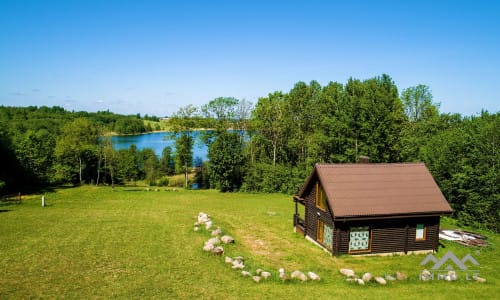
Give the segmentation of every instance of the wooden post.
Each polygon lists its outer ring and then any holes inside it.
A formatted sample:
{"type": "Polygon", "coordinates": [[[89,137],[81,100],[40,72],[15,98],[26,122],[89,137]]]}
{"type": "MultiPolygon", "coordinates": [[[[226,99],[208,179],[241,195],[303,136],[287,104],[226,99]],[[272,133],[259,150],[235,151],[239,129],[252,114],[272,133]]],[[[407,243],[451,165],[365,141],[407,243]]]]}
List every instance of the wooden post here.
{"type": "Polygon", "coordinates": [[[43,194],[41,199],[42,201],[42,207],[45,207],[45,198],[43,194]]]}

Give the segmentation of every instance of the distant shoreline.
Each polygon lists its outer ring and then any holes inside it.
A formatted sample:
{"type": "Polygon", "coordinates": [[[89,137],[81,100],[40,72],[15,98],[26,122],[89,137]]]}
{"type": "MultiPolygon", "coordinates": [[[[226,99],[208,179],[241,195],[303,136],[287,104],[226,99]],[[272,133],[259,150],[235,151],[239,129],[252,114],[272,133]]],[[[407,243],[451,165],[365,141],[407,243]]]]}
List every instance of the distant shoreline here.
{"type": "MultiPolygon", "coordinates": [[[[103,137],[123,136],[129,136],[142,135],[156,133],[161,133],[166,132],[164,133],[173,132],[175,131],[165,130],[155,130],[153,131],[138,133],[122,134],[115,132],[108,132],[103,135],[103,137]]],[[[189,131],[208,131],[213,130],[215,129],[209,128],[196,128],[189,131]]]]}

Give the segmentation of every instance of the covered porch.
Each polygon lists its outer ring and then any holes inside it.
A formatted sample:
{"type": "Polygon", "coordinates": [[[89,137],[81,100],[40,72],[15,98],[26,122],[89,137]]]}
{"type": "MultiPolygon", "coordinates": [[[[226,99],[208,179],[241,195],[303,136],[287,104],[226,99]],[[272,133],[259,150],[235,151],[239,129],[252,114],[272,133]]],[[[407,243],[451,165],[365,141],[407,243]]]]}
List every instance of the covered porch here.
{"type": "Polygon", "coordinates": [[[294,232],[299,233],[305,236],[305,232],[306,228],[305,224],[305,220],[302,216],[301,218],[301,212],[305,217],[305,199],[301,198],[297,196],[294,196],[293,199],[295,203],[295,213],[293,217],[294,232]],[[301,205],[299,208],[299,204],[301,205]]]}

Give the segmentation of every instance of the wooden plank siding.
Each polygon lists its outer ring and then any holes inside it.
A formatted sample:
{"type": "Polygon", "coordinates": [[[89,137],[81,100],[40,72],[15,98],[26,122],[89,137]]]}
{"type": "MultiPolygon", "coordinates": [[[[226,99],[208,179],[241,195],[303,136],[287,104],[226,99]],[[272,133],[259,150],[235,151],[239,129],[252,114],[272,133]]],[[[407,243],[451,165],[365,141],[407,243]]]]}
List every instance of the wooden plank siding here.
{"type": "MultiPolygon", "coordinates": [[[[332,215],[329,207],[327,205],[326,212],[316,207],[316,188],[312,188],[310,192],[305,199],[305,219],[306,229],[305,235],[309,236],[313,240],[317,241],[317,228],[318,220],[322,221],[326,225],[331,226],[335,233],[335,230],[332,215]]],[[[330,249],[334,249],[334,245],[323,245],[330,249]]],[[[334,239],[331,240],[335,241],[334,239]]]]}
{"type": "Polygon", "coordinates": [[[433,250],[437,250],[437,243],[439,231],[439,216],[435,217],[421,217],[383,220],[377,220],[375,219],[367,221],[359,222],[354,221],[350,222],[335,222],[335,226],[340,232],[340,236],[337,240],[336,236],[334,240],[339,242],[338,250],[335,254],[350,254],[393,253],[399,252],[406,253],[410,251],[433,250]],[[371,232],[371,252],[349,252],[349,235],[350,227],[357,227],[360,226],[370,226],[371,232]],[[426,236],[424,240],[416,240],[416,224],[424,224],[426,227],[426,236]]]}

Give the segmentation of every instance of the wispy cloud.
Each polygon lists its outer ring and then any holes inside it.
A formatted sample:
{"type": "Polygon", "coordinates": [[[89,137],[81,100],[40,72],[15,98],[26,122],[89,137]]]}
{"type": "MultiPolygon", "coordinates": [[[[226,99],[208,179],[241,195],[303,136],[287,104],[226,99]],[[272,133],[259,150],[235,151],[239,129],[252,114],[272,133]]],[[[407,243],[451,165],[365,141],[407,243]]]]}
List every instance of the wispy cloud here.
{"type": "Polygon", "coordinates": [[[35,88],[30,91],[34,92],[40,92],[40,89],[36,88],[35,88]]]}
{"type": "Polygon", "coordinates": [[[25,94],[25,93],[21,91],[15,91],[17,92],[12,92],[11,95],[20,96],[26,95],[25,94]]]}

